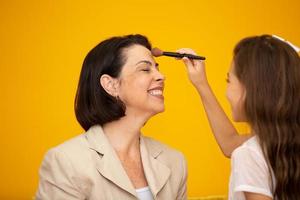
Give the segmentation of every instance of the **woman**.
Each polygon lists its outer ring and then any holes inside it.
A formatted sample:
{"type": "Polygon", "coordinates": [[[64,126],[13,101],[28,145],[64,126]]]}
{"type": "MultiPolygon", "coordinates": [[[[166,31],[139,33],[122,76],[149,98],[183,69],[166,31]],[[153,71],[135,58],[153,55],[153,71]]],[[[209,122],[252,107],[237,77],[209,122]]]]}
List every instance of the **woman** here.
{"type": "MultiPolygon", "coordinates": [[[[300,57],[292,47],[286,43],[268,35],[259,36],[246,38],[240,41],[235,48],[232,65],[228,75],[227,97],[232,109],[233,120],[239,122],[248,122],[251,128],[251,135],[239,136],[215,98],[206,78],[204,62],[183,58],[189,73],[189,78],[196,88],[200,95],[210,123],[212,130],[219,145],[226,156],[231,157],[231,174],[229,190],[229,199],[240,200],[268,200],[272,199],[281,200],[300,200],[300,57]]],[[[179,53],[195,53],[189,49],[180,49],[179,53]]]]}
{"type": "Polygon", "coordinates": [[[46,155],[40,169],[40,180],[36,199],[89,199],[93,200],[138,199],[148,200],[153,199],[186,199],[186,182],[187,176],[185,159],[182,154],[152,139],[141,135],[141,129],[152,116],[164,111],[164,99],[163,94],[165,77],[158,71],[158,65],[151,54],[151,45],[145,36],[139,35],[129,35],[122,37],[114,37],[102,42],[90,51],[84,60],[75,101],[75,110],[77,119],[86,132],[50,150],[46,155]]]}

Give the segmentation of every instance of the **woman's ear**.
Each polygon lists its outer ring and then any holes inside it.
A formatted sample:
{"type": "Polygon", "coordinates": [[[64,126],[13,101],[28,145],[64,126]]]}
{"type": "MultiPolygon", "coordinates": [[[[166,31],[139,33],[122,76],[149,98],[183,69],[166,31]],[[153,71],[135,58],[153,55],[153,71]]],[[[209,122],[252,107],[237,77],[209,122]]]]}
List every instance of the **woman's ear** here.
{"type": "Polygon", "coordinates": [[[116,97],[118,96],[117,89],[117,79],[110,76],[106,74],[103,74],[100,78],[100,83],[103,88],[106,92],[112,96],[116,97]]]}

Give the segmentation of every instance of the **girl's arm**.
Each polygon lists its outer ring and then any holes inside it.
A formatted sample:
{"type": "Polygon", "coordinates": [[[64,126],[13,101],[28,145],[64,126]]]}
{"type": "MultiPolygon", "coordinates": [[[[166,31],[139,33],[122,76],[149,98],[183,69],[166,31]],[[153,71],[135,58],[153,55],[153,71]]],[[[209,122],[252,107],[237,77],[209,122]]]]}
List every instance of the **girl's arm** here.
{"type": "Polygon", "coordinates": [[[272,198],[264,195],[254,193],[244,192],[246,199],[247,200],[272,200],[272,198]]]}
{"type": "MultiPolygon", "coordinates": [[[[246,140],[251,136],[247,135],[239,135],[237,131],[222,109],[208,83],[205,71],[205,65],[204,61],[198,60],[190,60],[186,57],[182,59],[187,68],[188,75],[190,80],[195,87],[200,96],[211,128],[215,138],[224,155],[227,157],[231,157],[233,150],[242,144],[246,140]]],[[[190,49],[181,49],[177,51],[180,53],[187,53],[196,55],[194,51],[190,49]]]]}

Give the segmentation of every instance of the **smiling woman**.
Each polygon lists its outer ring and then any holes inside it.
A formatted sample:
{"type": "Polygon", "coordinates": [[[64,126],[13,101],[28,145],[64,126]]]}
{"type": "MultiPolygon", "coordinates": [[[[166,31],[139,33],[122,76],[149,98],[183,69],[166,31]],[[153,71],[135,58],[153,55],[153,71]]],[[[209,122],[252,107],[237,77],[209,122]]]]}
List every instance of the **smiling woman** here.
{"type": "Polygon", "coordinates": [[[158,71],[158,66],[151,53],[151,45],[145,36],[139,35],[130,35],[122,37],[113,37],[102,42],[90,51],[84,60],[75,101],[75,110],[77,119],[86,132],[48,151],[41,165],[39,187],[36,195],[37,199],[141,199],[145,200],[158,199],[186,199],[186,180],[187,176],[185,159],[181,153],[166,146],[150,138],[144,137],[141,133],[141,127],[153,116],[164,111],[164,100],[163,93],[165,77],[158,71]]]}

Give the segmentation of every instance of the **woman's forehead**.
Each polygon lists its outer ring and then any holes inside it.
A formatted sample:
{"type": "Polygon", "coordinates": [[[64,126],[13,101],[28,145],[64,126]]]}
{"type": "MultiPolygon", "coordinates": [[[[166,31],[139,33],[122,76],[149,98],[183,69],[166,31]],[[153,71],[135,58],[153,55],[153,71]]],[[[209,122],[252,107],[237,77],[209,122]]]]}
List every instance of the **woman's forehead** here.
{"type": "Polygon", "coordinates": [[[135,65],[139,63],[142,63],[142,61],[149,62],[153,64],[155,64],[155,61],[152,55],[150,50],[149,50],[143,46],[139,45],[135,45],[130,47],[124,51],[126,57],[126,61],[125,65],[135,65]]]}
{"type": "Polygon", "coordinates": [[[124,52],[128,59],[142,59],[146,57],[151,57],[152,59],[152,55],[150,50],[145,47],[141,45],[135,45],[131,46],[127,48],[126,48],[124,52]]]}

